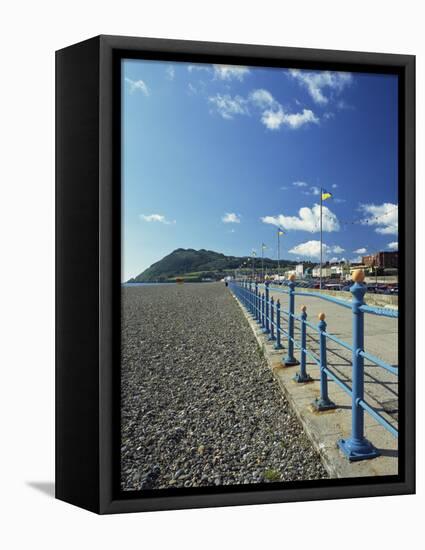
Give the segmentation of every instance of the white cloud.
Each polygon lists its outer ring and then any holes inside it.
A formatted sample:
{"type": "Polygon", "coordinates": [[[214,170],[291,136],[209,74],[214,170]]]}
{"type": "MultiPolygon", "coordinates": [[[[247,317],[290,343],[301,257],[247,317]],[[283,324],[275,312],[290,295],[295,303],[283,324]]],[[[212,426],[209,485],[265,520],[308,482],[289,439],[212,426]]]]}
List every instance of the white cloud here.
{"type": "MultiPolygon", "coordinates": [[[[299,210],[298,216],[287,216],[283,215],[271,216],[267,216],[260,218],[264,223],[273,225],[290,230],[297,230],[314,232],[318,232],[320,227],[320,206],[316,203],[312,208],[304,207],[299,210]]],[[[337,216],[327,207],[323,206],[322,226],[324,232],[330,232],[339,231],[340,227],[337,216]]]]}
{"type": "Polygon", "coordinates": [[[171,221],[166,219],[166,217],[160,214],[151,214],[147,215],[143,214],[139,216],[143,221],[150,222],[157,222],[162,223],[167,225],[174,224],[177,222],[175,221],[171,221]]]}
{"type": "Polygon", "coordinates": [[[303,194],[307,195],[311,195],[318,196],[320,195],[320,188],[316,186],[311,186],[309,190],[303,191],[303,194]]]}
{"type": "Polygon", "coordinates": [[[172,65],[168,65],[170,66],[167,66],[166,71],[167,78],[170,80],[174,80],[175,74],[175,70],[173,66],[172,65]]]}
{"type": "Polygon", "coordinates": [[[264,111],[261,116],[261,122],[270,130],[277,130],[284,124],[285,116],[282,108],[280,106],[274,110],[268,109],[264,111]]]}
{"type": "Polygon", "coordinates": [[[212,67],[206,64],[191,64],[193,65],[188,65],[188,67],[187,68],[189,72],[199,71],[203,71],[210,72],[212,67]]]}
{"type": "Polygon", "coordinates": [[[350,263],[352,263],[361,264],[362,262],[362,257],[360,256],[358,256],[350,259],[350,263]]]}
{"type": "Polygon", "coordinates": [[[191,83],[189,83],[188,86],[188,93],[191,95],[196,95],[198,92],[197,88],[191,83]]]}
{"type": "Polygon", "coordinates": [[[238,215],[235,213],[225,213],[225,214],[222,218],[222,222],[225,223],[240,223],[240,215],[238,215]]]}
{"type": "Polygon", "coordinates": [[[256,106],[260,108],[264,108],[271,107],[277,104],[276,100],[274,98],[270,92],[264,89],[256,89],[250,93],[250,99],[256,106]]]}
{"type": "Polygon", "coordinates": [[[361,222],[364,225],[376,226],[375,231],[380,234],[398,234],[398,205],[391,203],[384,203],[380,205],[366,204],[360,205],[360,209],[363,213],[365,217],[361,222]]]}
{"type": "Polygon", "coordinates": [[[286,186],[281,186],[280,189],[284,191],[288,190],[289,188],[286,186]]]}
{"type": "Polygon", "coordinates": [[[296,129],[306,124],[311,123],[318,124],[319,120],[311,110],[307,109],[303,109],[302,113],[296,113],[284,115],[284,118],[281,124],[286,124],[292,128],[296,129]]]}
{"type": "Polygon", "coordinates": [[[314,123],[318,124],[319,120],[311,110],[304,108],[302,112],[296,113],[286,113],[282,106],[273,96],[268,90],[262,89],[256,89],[249,94],[249,99],[253,105],[262,111],[261,116],[261,121],[269,130],[277,130],[282,126],[286,126],[293,129],[297,129],[305,124],[314,123]]]}
{"type": "Polygon", "coordinates": [[[236,80],[242,81],[250,72],[249,68],[244,66],[234,65],[228,65],[216,64],[212,65],[204,64],[192,64],[187,66],[189,73],[205,71],[204,72],[212,73],[214,79],[227,81],[236,80]]]}
{"type": "MultiPolygon", "coordinates": [[[[320,240],[311,240],[304,243],[297,245],[288,251],[292,254],[297,254],[306,258],[316,259],[320,258],[320,240]]],[[[332,253],[339,253],[344,250],[338,245],[334,246],[329,246],[323,243],[322,248],[323,255],[328,255],[332,253]]],[[[329,261],[339,261],[336,257],[329,261]]]]}
{"type": "Polygon", "coordinates": [[[246,115],[250,113],[249,106],[250,106],[260,111],[260,120],[269,130],[279,130],[283,125],[296,130],[306,124],[318,124],[319,120],[311,110],[304,108],[302,112],[296,113],[289,113],[285,112],[281,104],[273,97],[271,93],[263,89],[258,89],[253,91],[245,98],[238,96],[233,97],[228,94],[217,94],[213,97],[209,97],[209,102],[214,105],[221,116],[226,119],[231,119],[236,114],[242,114],[246,115]]]}
{"type": "Polygon", "coordinates": [[[132,93],[136,91],[138,91],[142,92],[145,96],[149,96],[150,93],[148,88],[144,81],[139,79],[140,80],[135,81],[131,79],[126,77],[125,80],[129,85],[130,87],[130,93],[132,93]]]}
{"type": "Polygon", "coordinates": [[[329,100],[328,96],[324,94],[324,90],[327,89],[332,93],[339,94],[346,86],[350,85],[352,81],[352,77],[351,73],[345,72],[319,71],[308,71],[296,69],[291,69],[287,73],[307,90],[314,102],[323,105],[327,104],[329,100]]]}
{"type": "Polygon", "coordinates": [[[301,181],[296,181],[292,183],[293,186],[300,187],[306,187],[309,185],[305,182],[301,181]]]}
{"type": "Polygon", "coordinates": [[[215,106],[219,114],[225,119],[232,119],[236,115],[244,115],[249,114],[247,103],[245,99],[239,96],[235,96],[233,97],[228,94],[217,94],[214,96],[209,98],[209,102],[215,106]]]}
{"type": "Polygon", "coordinates": [[[269,130],[278,130],[282,126],[287,126],[293,129],[297,129],[305,124],[312,123],[318,124],[319,120],[310,109],[303,109],[302,113],[295,113],[289,114],[285,113],[281,105],[280,104],[272,109],[265,109],[261,116],[261,121],[269,130]]]}
{"type": "Polygon", "coordinates": [[[331,264],[334,263],[338,263],[340,261],[338,257],[331,257],[333,258],[329,259],[329,261],[331,264]]]}
{"type": "Polygon", "coordinates": [[[244,77],[250,73],[250,71],[247,67],[243,66],[229,65],[213,65],[214,77],[221,80],[230,80],[235,79],[241,81],[245,78],[244,77]]]}
{"type": "Polygon", "coordinates": [[[391,250],[398,250],[398,241],[396,241],[388,243],[387,247],[391,250]]]}
{"type": "Polygon", "coordinates": [[[332,188],[334,189],[338,188],[338,185],[336,184],[332,184],[332,188]]]}
{"type": "Polygon", "coordinates": [[[361,248],[360,248],[356,250],[354,250],[354,253],[359,254],[365,254],[367,251],[367,249],[363,247],[361,248]]]}

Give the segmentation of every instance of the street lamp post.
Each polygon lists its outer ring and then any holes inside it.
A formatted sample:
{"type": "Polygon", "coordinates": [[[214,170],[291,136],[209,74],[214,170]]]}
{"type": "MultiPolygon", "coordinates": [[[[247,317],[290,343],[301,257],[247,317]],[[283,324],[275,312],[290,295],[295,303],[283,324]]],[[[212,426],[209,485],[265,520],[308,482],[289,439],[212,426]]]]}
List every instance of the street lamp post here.
{"type": "Polygon", "coordinates": [[[255,278],[255,259],[256,253],[254,249],[252,252],[252,279],[254,282],[255,278]]]}

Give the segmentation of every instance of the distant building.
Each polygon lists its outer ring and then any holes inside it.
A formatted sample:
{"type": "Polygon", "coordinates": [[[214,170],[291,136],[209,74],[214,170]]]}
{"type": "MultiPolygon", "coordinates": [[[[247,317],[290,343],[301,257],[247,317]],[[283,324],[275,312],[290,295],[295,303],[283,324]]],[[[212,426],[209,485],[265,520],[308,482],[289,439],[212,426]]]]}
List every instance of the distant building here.
{"type": "Polygon", "coordinates": [[[331,266],[331,276],[340,278],[343,277],[344,273],[344,266],[340,264],[336,264],[331,266]]]}
{"type": "Polygon", "coordinates": [[[304,276],[304,265],[302,264],[297,264],[295,268],[295,273],[297,278],[303,278],[304,276]]]}
{"type": "Polygon", "coordinates": [[[374,254],[372,255],[367,255],[362,257],[362,264],[363,264],[368,267],[371,267],[375,265],[375,256],[374,254]]]}
{"type": "MultiPolygon", "coordinates": [[[[332,273],[332,270],[330,265],[323,265],[322,268],[322,276],[323,278],[327,277],[331,277],[332,273]]],[[[312,273],[312,277],[317,278],[321,277],[320,276],[320,265],[318,265],[313,268],[312,273]]]]}
{"type": "Polygon", "coordinates": [[[362,257],[362,263],[367,267],[375,267],[383,269],[394,268],[398,268],[398,251],[382,251],[375,254],[362,257]]]}

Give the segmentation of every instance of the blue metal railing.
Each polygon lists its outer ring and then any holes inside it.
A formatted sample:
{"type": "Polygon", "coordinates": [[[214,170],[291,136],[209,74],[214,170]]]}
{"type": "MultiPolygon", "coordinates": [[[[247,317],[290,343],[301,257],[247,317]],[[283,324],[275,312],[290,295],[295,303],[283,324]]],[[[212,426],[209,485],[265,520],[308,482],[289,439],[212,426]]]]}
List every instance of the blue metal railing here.
{"type": "Polygon", "coordinates": [[[244,280],[230,282],[230,290],[258,323],[263,331],[274,344],[274,349],[282,349],[282,338],[286,339],[286,353],[281,362],[286,366],[301,365],[293,380],[299,383],[307,383],[313,381],[307,370],[307,356],[318,365],[320,374],[320,397],[312,404],[318,412],[333,409],[337,407],[328,394],[328,377],[351,397],[352,426],[350,438],[338,440],[338,446],[350,461],[369,459],[378,456],[379,452],[364,435],[364,413],[365,411],[396,438],[399,432],[364,399],[364,358],[394,375],[398,375],[398,367],[389,364],[364,350],[364,313],[394,318],[398,317],[398,311],[384,308],[375,308],[364,303],[364,297],[368,287],[361,282],[362,274],[357,274],[355,283],[350,287],[352,302],[346,301],[316,292],[305,292],[296,290],[296,284],[294,280],[285,281],[285,288],[270,286],[269,281],[262,285],[244,280]],[[324,313],[320,314],[318,325],[308,322],[306,307],[303,307],[299,316],[295,314],[295,296],[316,297],[339,305],[352,310],[352,345],[328,332],[324,313]],[[352,353],[352,381],[351,388],[329,367],[327,359],[327,339],[331,340],[352,353]],[[307,346],[307,327],[318,333],[319,353],[314,352],[307,346]],[[270,290],[288,294],[289,310],[282,308],[280,300],[270,296],[270,290]],[[299,324],[299,342],[294,334],[296,320],[299,324]],[[294,347],[300,351],[300,362],[294,357],[294,347]]]}

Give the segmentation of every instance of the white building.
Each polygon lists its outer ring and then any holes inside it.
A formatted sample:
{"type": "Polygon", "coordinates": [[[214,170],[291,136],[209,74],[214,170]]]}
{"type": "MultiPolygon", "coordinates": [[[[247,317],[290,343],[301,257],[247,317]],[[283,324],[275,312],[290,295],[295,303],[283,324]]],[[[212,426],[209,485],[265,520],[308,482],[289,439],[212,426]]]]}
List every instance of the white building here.
{"type": "MultiPolygon", "coordinates": [[[[332,273],[331,268],[331,266],[323,265],[322,268],[322,276],[323,278],[327,277],[331,277],[332,273]]],[[[318,265],[313,268],[312,273],[312,277],[317,278],[321,277],[320,276],[320,265],[318,265]]]]}
{"type": "Polygon", "coordinates": [[[332,277],[343,278],[344,274],[344,269],[343,265],[337,264],[331,266],[331,275],[332,277]]]}
{"type": "Polygon", "coordinates": [[[302,264],[298,264],[297,266],[296,264],[295,271],[296,277],[297,279],[302,278],[300,279],[304,278],[304,265],[302,264]]]}

